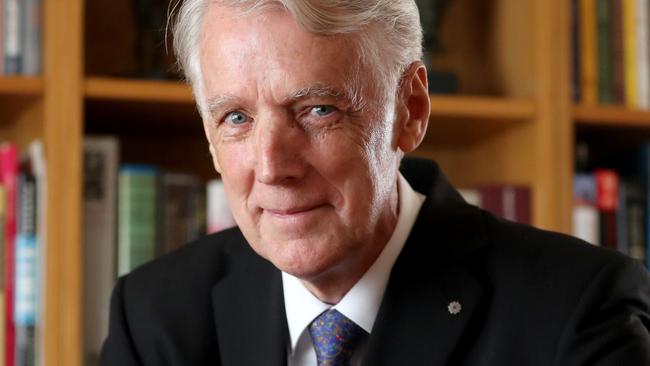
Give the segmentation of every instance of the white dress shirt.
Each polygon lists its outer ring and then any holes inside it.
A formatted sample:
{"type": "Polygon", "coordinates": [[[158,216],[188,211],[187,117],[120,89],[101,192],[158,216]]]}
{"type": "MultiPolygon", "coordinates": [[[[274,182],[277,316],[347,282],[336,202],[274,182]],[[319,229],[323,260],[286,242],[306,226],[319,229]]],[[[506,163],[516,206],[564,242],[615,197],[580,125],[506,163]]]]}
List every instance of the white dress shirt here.
{"type": "MultiPolygon", "coordinates": [[[[305,288],[298,278],[286,273],[282,273],[285,306],[290,338],[290,348],[288,354],[288,366],[317,366],[317,361],[315,351],[308,328],[311,322],[324,311],[330,308],[334,308],[357,324],[368,333],[371,333],[387,285],[391,270],[405,243],[414,224],[425,197],[412,189],[404,177],[400,174],[398,180],[399,211],[396,225],[393,234],[380,254],[372,265],[356,284],[346,293],[339,303],[333,306],[321,301],[305,288]]],[[[364,354],[362,349],[355,351],[351,365],[356,366],[360,365],[360,354],[364,354]]]]}

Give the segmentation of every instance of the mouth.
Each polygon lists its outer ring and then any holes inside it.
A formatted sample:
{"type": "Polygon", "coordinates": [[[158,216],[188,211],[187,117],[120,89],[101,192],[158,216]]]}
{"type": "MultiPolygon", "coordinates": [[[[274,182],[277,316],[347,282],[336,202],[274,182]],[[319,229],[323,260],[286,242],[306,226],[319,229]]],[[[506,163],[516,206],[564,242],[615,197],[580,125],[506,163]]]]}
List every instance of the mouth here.
{"type": "Polygon", "coordinates": [[[304,215],[325,207],[324,203],[319,205],[303,206],[286,208],[278,209],[263,209],[274,217],[283,218],[287,218],[299,216],[304,215]]]}

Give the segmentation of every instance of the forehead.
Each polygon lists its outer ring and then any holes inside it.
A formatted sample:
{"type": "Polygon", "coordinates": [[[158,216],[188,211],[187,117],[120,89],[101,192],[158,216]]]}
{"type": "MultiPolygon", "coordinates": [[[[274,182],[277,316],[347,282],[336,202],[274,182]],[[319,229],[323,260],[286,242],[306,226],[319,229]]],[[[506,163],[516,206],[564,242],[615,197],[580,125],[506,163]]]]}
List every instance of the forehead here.
{"type": "Polygon", "coordinates": [[[207,96],[217,93],[237,93],[249,91],[252,85],[270,92],[291,89],[295,90],[315,85],[325,85],[335,87],[350,86],[353,76],[357,76],[361,71],[355,35],[320,36],[308,32],[299,27],[289,13],[284,9],[275,7],[253,12],[245,12],[239,9],[210,3],[203,20],[200,45],[200,62],[207,96]]]}

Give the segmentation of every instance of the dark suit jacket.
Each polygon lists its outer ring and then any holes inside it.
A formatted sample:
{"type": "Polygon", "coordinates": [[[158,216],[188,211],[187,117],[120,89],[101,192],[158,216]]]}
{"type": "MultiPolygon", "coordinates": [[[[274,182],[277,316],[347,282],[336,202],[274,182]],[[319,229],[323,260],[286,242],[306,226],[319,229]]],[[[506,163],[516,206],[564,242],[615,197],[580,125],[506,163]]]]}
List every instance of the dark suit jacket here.
{"type": "MultiPolygon", "coordinates": [[[[415,190],[426,194],[427,198],[401,254],[395,263],[369,343],[364,365],[514,365],[518,366],[583,365],[650,365],[650,281],[648,273],[639,263],[614,252],[594,247],[573,238],[504,221],[465,203],[448,183],[433,162],[408,160],[403,163],[405,175],[415,190]],[[456,315],[449,313],[448,304],[458,301],[463,309],[456,315]]],[[[285,365],[288,338],[280,271],[252,251],[237,228],[204,238],[142,267],[118,281],[112,298],[109,335],[102,353],[102,366],[285,365]]]]}

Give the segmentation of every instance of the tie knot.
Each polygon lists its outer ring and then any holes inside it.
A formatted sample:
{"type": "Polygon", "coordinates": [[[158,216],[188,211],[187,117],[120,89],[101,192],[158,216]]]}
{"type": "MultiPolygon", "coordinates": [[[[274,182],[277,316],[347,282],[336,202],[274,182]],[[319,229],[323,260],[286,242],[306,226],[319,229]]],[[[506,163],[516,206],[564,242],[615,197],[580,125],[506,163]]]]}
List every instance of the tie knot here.
{"type": "Polygon", "coordinates": [[[338,366],[349,365],[351,357],[356,347],[366,333],[363,329],[335,309],[331,309],[324,312],[315,319],[309,326],[309,330],[316,352],[318,362],[318,366],[338,366]]]}

